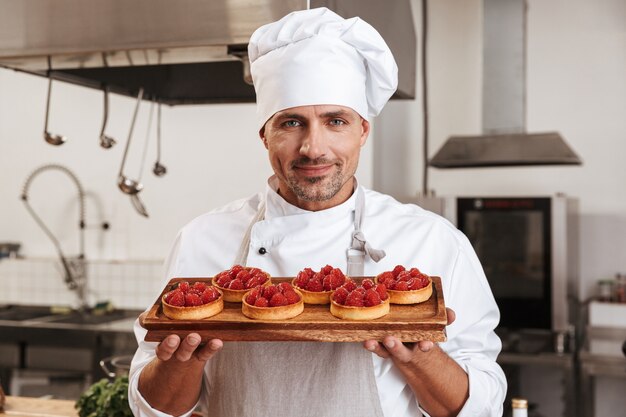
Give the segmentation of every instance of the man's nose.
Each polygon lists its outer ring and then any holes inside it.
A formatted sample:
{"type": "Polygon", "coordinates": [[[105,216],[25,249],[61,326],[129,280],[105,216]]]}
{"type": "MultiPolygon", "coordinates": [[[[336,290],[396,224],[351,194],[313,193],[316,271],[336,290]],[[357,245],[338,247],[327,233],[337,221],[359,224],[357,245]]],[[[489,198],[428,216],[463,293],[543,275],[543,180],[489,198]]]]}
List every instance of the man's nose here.
{"type": "Polygon", "coordinates": [[[322,128],[315,124],[310,124],[304,133],[300,150],[300,154],[311,159],[315,159],[326,155],[327,151],[327,139],[322,128]]]}

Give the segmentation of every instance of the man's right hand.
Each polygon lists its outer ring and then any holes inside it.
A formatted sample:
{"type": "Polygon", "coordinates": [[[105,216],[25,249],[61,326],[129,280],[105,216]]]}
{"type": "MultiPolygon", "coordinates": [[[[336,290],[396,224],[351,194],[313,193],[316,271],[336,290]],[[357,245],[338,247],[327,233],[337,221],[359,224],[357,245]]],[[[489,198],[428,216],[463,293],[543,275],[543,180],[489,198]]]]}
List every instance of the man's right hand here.
{"type": "Polygon", "coordinates": [[[157,358],[162,361],[168,361],[173,358],[175,361],[186,362],[191,359],[195,359],[203,363],[207,361],[223,347],[223,342],[218,339],[213,339],[204,345],[200,345],[201,339],[200,335],[196,333],[191,333],[185,337],[182,341],[178,335],[169,335],[157,346],[156,351],[157,358]]]}
{"type": "Polygon", "coordinates": [[[144,367],[139,378],[138,387],[139,391],[143,397],[153,408],[172,415],[180,415],[192,409],[200,396],[204,366],[209,359],[222,349],[224,343],[218,339],[213,339],[201,346],[201,336],[196,333],[191,333],[182,339],[177,335],[168,335],[156,348],[157,357],[144,367]]]}

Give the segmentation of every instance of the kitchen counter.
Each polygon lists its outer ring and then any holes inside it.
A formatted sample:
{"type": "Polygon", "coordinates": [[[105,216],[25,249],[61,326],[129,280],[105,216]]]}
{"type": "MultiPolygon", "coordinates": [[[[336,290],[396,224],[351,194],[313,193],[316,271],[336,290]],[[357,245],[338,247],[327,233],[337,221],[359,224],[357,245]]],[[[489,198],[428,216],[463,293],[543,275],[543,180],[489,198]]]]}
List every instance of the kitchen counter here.
{"type": "Polygon", "coordinates": [[[74,406],[74,401],[21,397],[11,396],[7,396],[3,412],[0,412],[1,417],[7,416],[14,417],[77,417],[78,413],[74,406]]]}

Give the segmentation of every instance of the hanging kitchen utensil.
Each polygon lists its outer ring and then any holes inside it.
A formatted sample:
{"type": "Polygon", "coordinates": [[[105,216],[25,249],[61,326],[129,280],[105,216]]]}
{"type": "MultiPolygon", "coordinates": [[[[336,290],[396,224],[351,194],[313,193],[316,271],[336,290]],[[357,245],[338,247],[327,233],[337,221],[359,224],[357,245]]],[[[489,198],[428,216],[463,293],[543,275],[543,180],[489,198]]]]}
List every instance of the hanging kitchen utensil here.
{"type": "Polygon", "coordinates": [[[143,96],[143,88],[140,88],[137,98],[137,102],[136,103],[125,149],[122,162],[118,176],[118,186],[122,192],[131,196],[131,201],[138,213],[148,218],[148,214],[137,194],[143,189],[143,185],[137,180],[130,179],[123,173],[133,132],[140,103],[143,96]]]}
{"type": "Polygon", "coordinates": [[[48,87],[46,104],[45,121],[43,136],[46,142],[52,145],[59,146],[66,142],[67,138],[62,135],[50,133],[48,130],[48,125],[50,104],[52,85],[52,78],[49,74],[48,78],[49,80],[48,87]]]}
{"type": "Polygon", "coordinates": [[[104,98],[104,102],[103,119],[101,131],[99,136],[100,144],[101,148],[109,149],[116,144],[116,140],[112,137],[106,134],[105,131],[108,119],[109,103],[109,94],[108,87],[104,86],[103,90],[104,98]]]}
{"type": "Polygon", "coordinates": [[[156,176],[160,177],[166,174],[167,170],[165,166],[160,163],[161,153],[161,103],[159,102],[157,110],[157,158],[153,168],[153,172],[156,176]]]}

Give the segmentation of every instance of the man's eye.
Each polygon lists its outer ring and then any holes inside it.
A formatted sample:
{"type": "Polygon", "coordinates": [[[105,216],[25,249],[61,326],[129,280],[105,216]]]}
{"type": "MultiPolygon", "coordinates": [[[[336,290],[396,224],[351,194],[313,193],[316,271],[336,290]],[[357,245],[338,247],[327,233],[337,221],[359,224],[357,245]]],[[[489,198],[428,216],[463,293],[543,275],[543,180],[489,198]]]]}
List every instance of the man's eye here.
{"type": "Polygon", "coordinates": [[[344,121],[340,119],[332,119],[330,122],[331,125],[336,126],[340,126],[345,124],[345,121],[344,121]]]}
{"type": "Polygon", "coordinates": [[[296,127],[300,126],[300,122],[296,120],[288,120],[283,123],[283,126],[288,127],[296,127]]]}

